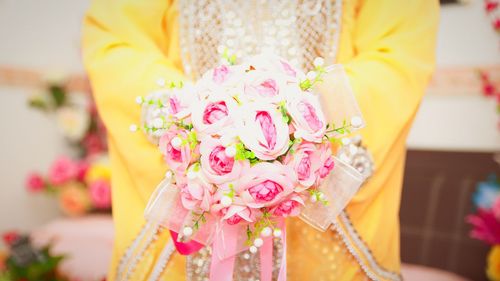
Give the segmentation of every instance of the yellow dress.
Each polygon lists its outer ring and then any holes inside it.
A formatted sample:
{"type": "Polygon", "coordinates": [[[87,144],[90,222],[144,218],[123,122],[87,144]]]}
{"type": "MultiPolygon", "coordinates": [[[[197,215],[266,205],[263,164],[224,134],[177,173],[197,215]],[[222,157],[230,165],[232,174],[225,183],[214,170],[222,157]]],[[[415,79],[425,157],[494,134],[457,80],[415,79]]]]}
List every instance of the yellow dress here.
{"type": "MultiPolygon", "coordinates": [[[[350,0],[343,1],[340,42],[337,58],[338,62],[344,64],[367,124],[362,131],[363,141],[373,155],[376,172],[356,195],[336,225],[337,231],[319,232],[297,220],[288,221],[288,280],[400,280],[399,229],[399,210],[405,154],[405,140],[434,65],[434,53],[439,4],[437,0],[350,0]]],[[[141,133],[131,134],[127,128],[140,120],[140,109],[134,102],[134,98],[157,88],[156,80],[160,77],[175,81],[183,79],[182,65],[179,43],[177,1],[161,0],[94,0],[84,20],[83,50],[85,66],[89,74],[99,111],[108,129],[112,171],[113,213],[116,231],[113,259],[108,280],[112,280],[119,260],[144,223],[143,210],[151,193],[162,178],[166,169],[159,152],[141,133]]],[[[148,273],[169,235],[159,237],[140,263],[135,280],[143,279],[148,273]]],[[[185,280],[185,257],[174,254],[169,262],[161,280],[185,280]]]]}

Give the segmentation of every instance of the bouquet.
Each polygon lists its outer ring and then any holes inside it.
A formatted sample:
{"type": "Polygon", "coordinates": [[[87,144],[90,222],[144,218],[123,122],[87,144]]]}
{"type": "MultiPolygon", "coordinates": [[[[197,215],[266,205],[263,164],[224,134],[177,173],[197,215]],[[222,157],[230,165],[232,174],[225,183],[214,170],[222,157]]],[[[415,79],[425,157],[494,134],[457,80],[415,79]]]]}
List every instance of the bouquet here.
{"type": "Polygon", "coordinates": [[[83,215],[89,212],[109,212],[111,208],[110,169],[107,157],[97,157],[80,160],[73,160],[65,156],[61,156],[52,163],[46,176],[36,172],[31,173],[26,180],[26,186],[29,192],[35,193],[39,193],[43,192],[52,195],[57,195],[59,202],[59,206],[64,213],[70,216],[78,216],[83,215]]]}
{"type": "MultiPolygon", "coordinates": [[[[163,181],[152,196],[145,212],[146,219],[151,223],[170,229],[177,251],[188,256],[209,245],[212,250],[210,280],[231,280],[236,255],[244,251],[254,254],[260,251],[261,267],[261,280],[270,280],[272,275],[272,253],[273,241],[280,240],[286,253],[286,239],[285,218],[298,216],[319,230],[326,230],[361,185],[363,178],[355,169],[335,158],[332,151],[332,142],[338,142],[342,136],[362,127],[363,122],[341,66],[324,67],[322,58],[314,60],[315,69],[305,74],[280,57],[269,55],[260,55],[249,58],[241,64],[235,64],[235,57],[224,52],[225,63],[210,70],[194,84],[172,82],[146,97],[138,96],[137,101],[143,108],[142,130],[157,144],[169,168],[163,181]],[[332,95],[337,95],[339,103],[336,111],[327,115],[323,112],[320,99],[312,90],[328,72],[336,72],[336,88],[332,89],[332,95]]],[[[286,255],[282,256],[278,280],[286,280],[286,255]]],[[[118,268],[118,280],[126,279],[131,269],[118,268]]],[[[131,253],[142,253],[140,249],[131,248],[131,253]]],[[[131,131],[137,131],[138,125],[131,125],[131,131]]]]}
{"type": "Polygon", "coordinates": [[[475,214],[469,215],[466,220],[474,227],[470,233],[471,237],[482,241],[492,246],[488,259],[487,274],[490,280],[500,280],[500,183],[496,177],[493,174],[487,181],[481,182],[478,185],[477,189],[473,195],[473,202],[477,209],[475,214]]]}

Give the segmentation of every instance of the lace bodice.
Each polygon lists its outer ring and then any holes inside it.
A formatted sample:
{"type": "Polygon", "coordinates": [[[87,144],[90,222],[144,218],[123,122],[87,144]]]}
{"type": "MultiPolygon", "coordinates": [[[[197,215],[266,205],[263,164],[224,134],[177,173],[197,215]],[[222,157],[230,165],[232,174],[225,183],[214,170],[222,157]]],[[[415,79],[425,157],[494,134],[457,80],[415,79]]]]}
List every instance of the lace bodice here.
{"type": "Polygon", "coordinates": [[[340,27],[341,1],[329,0],[220,0],[179,0],[180,40],[183,62],[186,74],[194,79],[198,78],[208,69],[218,63],[220,56],[217,51],[220,46],[224,46],[239,57],[243,57],[262,52],[273,52],[287,59],[297,66],[304,69],[311,68],[314,58],[323,57],[329,62],[334,62],[336,53],[340,27]]]}

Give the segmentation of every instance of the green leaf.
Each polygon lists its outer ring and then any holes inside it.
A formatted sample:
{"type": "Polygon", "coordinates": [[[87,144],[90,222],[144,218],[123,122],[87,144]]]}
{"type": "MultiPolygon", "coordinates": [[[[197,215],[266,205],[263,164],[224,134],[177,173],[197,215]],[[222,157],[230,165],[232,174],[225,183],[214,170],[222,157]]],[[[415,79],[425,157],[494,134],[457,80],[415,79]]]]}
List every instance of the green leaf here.
{"type": "Polygon", "coordinates": [[[28,101],[28,104],[29,106],[43,111],[47,111],[48,109],[48,105],[41,99],[37,98],[33,98],[28,101]]]}
{"type": "Polygon", "coordinates": [[[306,80],[301,81],[299,85],[300,87],[303,91],[307,90],[312,87],[312,84],[310,80],[308,79],[304,79],[306,80]]]}
{"type": "Polygon", "coordinates": [[[49,91],[52,97],[56,108],[60,107],[65,104],[66,100],[66,93],[63,87],[59,85],[52,85],[49,87],[49,91]]]}

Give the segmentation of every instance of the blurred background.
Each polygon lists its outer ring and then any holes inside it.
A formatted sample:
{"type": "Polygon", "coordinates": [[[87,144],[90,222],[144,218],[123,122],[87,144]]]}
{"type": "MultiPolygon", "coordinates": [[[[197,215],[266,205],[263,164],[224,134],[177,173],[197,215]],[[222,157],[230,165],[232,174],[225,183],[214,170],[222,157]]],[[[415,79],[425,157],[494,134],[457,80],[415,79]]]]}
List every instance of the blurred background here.
{"type": "MultiPolygon", "coordinates": [[[[2,120],[0,124],[0,233],[5,233],[0,260],[5,261],[14,248],[39,248],[51,241],[54,254],[46,254],[54,264],[44,269],[50,270],[59,265],[59,271],[75,280],[103,280],[110,253],[113,231],[110,219],[109,166],[106,154],[105,131],[93,107],[80,56],[80,31],[83,14],[89,4],[89,0],[0,0],[0,109],[2,120]],[[70,254],[60,263],[57,255],[70,254]],[[31,233],[31,239],[17,239],[31,233]]],[[[401,250],[405,268],[404,275],[410,280],[462,280],[457,275],[473,280],[487,280],[488,256],[490,263],[489,279],[500,280],[500,251],[493,245],[500,244],[500,205],[498,180],[494,176],[499,174],[500,126],[498,106],[500,101],[500,9],[496,1],[471,0],[463,3],[442,3],[437,52],[437,69],[417,116],[409,138],[401,215],[401,250]]],[[[29,266],[30,257],[19,256],[20,263],[29,266]]],[[[10,265],[2,261],[0,271],[10,265]]],[[[51,280],[62,278],[57,274],[51,280]]]]}

